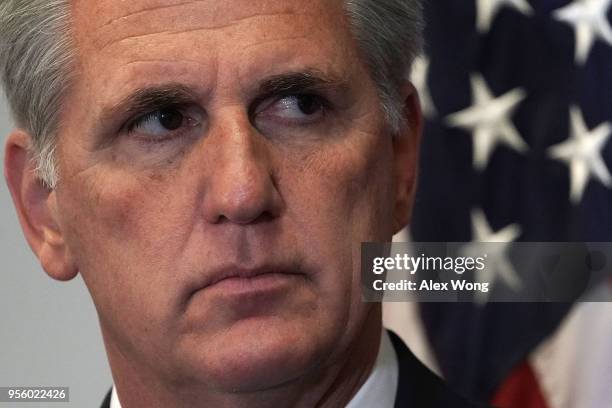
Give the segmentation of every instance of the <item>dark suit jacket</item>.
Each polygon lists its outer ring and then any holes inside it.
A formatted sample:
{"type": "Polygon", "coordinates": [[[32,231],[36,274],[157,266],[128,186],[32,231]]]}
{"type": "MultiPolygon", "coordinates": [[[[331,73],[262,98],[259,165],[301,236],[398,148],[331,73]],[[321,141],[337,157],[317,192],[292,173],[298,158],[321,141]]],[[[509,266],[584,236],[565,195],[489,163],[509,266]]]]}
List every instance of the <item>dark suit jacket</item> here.
{"type": "MultiPolygon", "coordinates": [[[[395,408],[472,408],[480,406],[469,402],[465,399],[452,391],[445,385],[443,381],[423,365],[412,353],[395,333],[388,331],[398,358],[399,368],[398,388],[396,397],[395,408]]],[[[111,392],[109,391],[101,407],[102,408],[109,408],[111,392]]]]}

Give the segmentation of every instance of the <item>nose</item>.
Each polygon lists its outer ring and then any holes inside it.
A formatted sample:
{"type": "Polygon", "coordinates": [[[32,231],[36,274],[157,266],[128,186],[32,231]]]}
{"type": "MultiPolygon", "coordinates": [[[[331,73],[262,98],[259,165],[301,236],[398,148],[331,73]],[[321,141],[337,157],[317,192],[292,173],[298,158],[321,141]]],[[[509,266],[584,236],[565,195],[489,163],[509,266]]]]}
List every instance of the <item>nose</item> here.
{"type": "Polygon", "coordinates": [[[266,140],[253,128],[247,119],[239,119],[233,120],[226,120],[215,129],[211,129],[208,142],[215,147],[211,149],[214,154],[207,191],[204,196],[204,214],[207,221],[211,223],[231,222],[237,224],[248,224],[272,219],[278,217],[282,208],[282,200],[276,183],[271,154],[266,140]]]}

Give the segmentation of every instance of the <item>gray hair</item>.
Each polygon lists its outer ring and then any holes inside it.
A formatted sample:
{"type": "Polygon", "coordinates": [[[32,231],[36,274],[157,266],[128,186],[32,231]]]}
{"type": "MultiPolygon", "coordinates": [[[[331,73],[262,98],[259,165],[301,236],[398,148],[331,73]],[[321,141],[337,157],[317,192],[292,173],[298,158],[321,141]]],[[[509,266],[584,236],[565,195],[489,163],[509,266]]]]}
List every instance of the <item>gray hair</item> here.
{"type": "MultiPolygon", "coordinates": [[[[17,125],[30,133],[33,140],[32,152],[40,179],[50,188],[54,188],[59,180],[55,157],[56,138],[63,98],[71,82],[71,76],[74,60],[74,48],[72,42],[69,0],[0,0],[0,75],[9,104],[17,125]]],[[[391,129],[396,132],[405,124],[399,86],[407,75],[414,59],[421,52],[423,23],[421,0],[344,0],[345,9],[353,32],[373,79],[377,85],[382,106],[391,129]]]]}
{"type": "Polygon", "coordinates": [[[2,0],[0,4],[0,74],[11,110],[17,125],[31,133],[33,144],[32,149],[39,177],[49,187],[55,187],[58,177],[54,159],[55,141],[59,120],[62,98],[70,81],[73,48],[71,44],[70,27],[70,6],[68,1],[60,0],[2,0]]]}
{"type": "Polygon", "coordinates": [[[405,124],[405,116],[403,112],[404,101],[400,92],[400,86],[410,72],[413,61],[421,53],[423,46],[423,33],[424,25],[422,5],[421,0],[345,0],[345,8],[349,17],[353,33],[370,70],[370,74],[377,86],[383,109],[387,117],[388,124],[393,132],[397,133],[405,124]]]}

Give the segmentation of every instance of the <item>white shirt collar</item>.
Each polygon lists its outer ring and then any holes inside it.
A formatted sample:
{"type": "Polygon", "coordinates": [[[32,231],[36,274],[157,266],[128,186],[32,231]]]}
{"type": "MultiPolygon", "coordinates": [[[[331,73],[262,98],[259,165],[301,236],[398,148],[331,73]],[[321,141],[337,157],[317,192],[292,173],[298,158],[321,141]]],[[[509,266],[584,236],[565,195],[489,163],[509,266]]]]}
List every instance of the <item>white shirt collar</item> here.
{"type": "Polygon", "coordinates": [[[372,407],[387,408],[394,408],[398,384],[399,366],[397,356],[387,331],[383,330],[377,358],[373,369],[369,377],[346,407],[347,408],[368,408],[372,407]]]}
{"type": "Polygon", "coordinates": [[[110,408],[122,408],[116,391],[116,388],[113,386],[111,394],[110,408]]]}
{"type": "MultiPolygon", "coordinates": [[[[366,381],[345,408],[368,408],[372,407],[389,408],[393,408],[397,391],[399,371],[399,367],[396,353],[386,330],[383,330],[377,358],[373,369],[370,375],[366,381]]],[[[111,395],[110,408],[122,408],[120,403],[118,397],[115,387],[113,386],[111,395]]]]}

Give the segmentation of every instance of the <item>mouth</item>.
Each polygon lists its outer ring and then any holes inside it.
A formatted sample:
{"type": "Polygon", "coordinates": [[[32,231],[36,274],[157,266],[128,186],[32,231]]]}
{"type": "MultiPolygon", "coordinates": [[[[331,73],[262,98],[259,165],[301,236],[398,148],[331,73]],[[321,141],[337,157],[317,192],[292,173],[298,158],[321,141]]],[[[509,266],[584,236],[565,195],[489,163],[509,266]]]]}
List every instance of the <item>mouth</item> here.
{"type": "Polygon", "coordinates": [[[261,323],[260,319],[275,319],[286,310],[293,310],[296,305],[311,300],[312,287],[316,269],[297,261],[293,260],[288,262],[281,262],[258,264],[254,267],[245,267],[233,263],[214,267],[201,272],[187,289],[187,294],[181,307],[186,314],[186,330],[200,330],[204,327],[208,330],[226,328],[233,324],[254,322],[261,323]]]}
{"type": "Polygon", "coordinates": [[[207,289],[221,292],[225,295],[243,296],[251,294],[262,293],[267,293],[281,290],[293,281],[299,275],[280,272],[266,272],[250,276],[231,276],[220,280],[207,287],[207,289]]]}
{"type": "Polygon", "coordinates": [[[299,266],[295,265],[288,266],[286,265],[264,265],[264,266],[253,268],[245,268],[230,266],[216,269],[210,272],[204,282],[195,289],[192,293],[199,292],[214,293],[219,295],[235,297],[261,295],[269,295],[275,292],[281,292],[286,291],[289,286],[296,283],[298,279],[304,280],[306,275],[299,266]]]}

